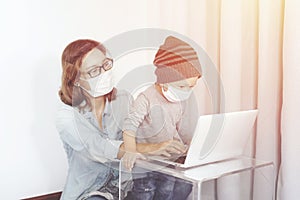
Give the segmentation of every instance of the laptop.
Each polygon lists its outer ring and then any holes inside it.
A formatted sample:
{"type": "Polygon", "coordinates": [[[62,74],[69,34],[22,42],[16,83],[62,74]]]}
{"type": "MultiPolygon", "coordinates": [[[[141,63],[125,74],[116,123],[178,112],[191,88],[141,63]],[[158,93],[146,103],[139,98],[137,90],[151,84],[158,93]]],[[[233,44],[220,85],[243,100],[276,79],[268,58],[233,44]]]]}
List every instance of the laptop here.
{"type": "Polygon", "coordinates": [[[249,110],[243,111],[208,115],[203,115],[199,117],[192,139],[186,154],[182,155],[172,155],[171,157],[157,156],[149,156],[148,161],[160,164],[182,168],[188,168],[220,161],[238,157],[242,155],[249,139],[257,116],[258,110],[249,110]]]}

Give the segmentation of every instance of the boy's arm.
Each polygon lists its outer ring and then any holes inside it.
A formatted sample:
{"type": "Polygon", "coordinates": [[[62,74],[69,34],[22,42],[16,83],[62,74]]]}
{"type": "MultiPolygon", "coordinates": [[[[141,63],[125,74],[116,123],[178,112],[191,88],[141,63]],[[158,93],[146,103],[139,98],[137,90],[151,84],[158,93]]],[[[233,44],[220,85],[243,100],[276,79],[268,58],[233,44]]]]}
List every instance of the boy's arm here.
{"type": "MultiPolygon", "coordinates": [[[[136,145],[136,151],[143,154],[152,154],[154,152],[158,151],[163,145],[163,143],[139,143],[137,144],[136,145]]],[[[124,142],[120,145],[118,155],[118,159],[121,159],[127,150],[125,150],[125,146],[124,142]]]]}
{"type": "Polygon", "coordinates": [[[141,94],[140,94],[134,102],[132,106],[131,106],[127,117],[125,117],[123,127],[123,140],[124,142],[122,147],[124,151],[133,152],[137,152],[136,138],[136,132],[138,128],[143,121],[146,115],[148,115],[149,109],[149,102],[145,95],[141,94]]]}
{"type": "Polygon", "coordinates": [[[136,147],[135,132],[129,130],[123,131],[123,135],[124,147],[125,152],[134,152],[138,151],[136,149],[136,147]]]}
{"type": "Polygon", "coordinates": [[[194,95],[191,95],[191,96],[185,103],[183,107],[183,112],[181,118],[177,123],[176,126],[179,136],[184,143],[185,144],[190,144],[192,138],[196,127],[199,115],[199,111],[196,98],[195,99],[194,95]]]}
{"type": "MultiPolygon", "coordinates": [[[[170,153],[182,153],[186,151],[186,149],[184,145],[180,142],[176,140],[170,140],[168,141],[163,142],[159,143],[140,143],[136,144],[136,148],[137,152],[146,155],[157,155],[170,156],[170,153]]],[[[118,154],[118,158],[121,159],[125,153],[125,149],[124,144],[123,142],[120,146],[118,154]]]]}
{"type": "Polygon", "coordinates": [[[145,157],[137,152],[136,149],[135,132],[131,131],[123,131],[124,149],[125,151],[122,158],[123,161],[122,162],[125,167],[126,167],[130,172],[133,167],[135,163],[136,159],[141,158],[141,159],[145,159],[145,157]]]}

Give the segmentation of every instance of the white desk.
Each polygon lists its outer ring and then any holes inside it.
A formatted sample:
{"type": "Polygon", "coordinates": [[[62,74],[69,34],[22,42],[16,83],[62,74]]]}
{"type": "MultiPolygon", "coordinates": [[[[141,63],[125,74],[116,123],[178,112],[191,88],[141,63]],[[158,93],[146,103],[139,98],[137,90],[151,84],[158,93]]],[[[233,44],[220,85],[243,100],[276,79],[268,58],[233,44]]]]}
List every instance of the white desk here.
{"type": "MultiPolygon", "coordinates": [[[[187,169],[178,168],[162,167],[158,164],[150,162],[139,160],[137,161],[136,165],[145,169],[158,171],[191,182],[193,186],[192,194],[190,195],[190,199],[196,199],[200,200],[201,196],[201,192],[202,184],[207,181],[216,180],[228,176],[241,173],[247,172],[250,179],[258,177],[265,179],[265,183],[263,183],[268,185],[262,188],[268,188],[269,192],[268,198],[264,197],[259,197],[258,192],[253,197],[253,189],[251,189],[253,184],[250,184],[251,193],[249,197],[242,199],[253,199],[258,200],[262,199],[266,200],[270,199],[274,199],[274,190],[273,188],[274,182],[273,163],[244,157],[241,157],[213,163],[199,166],[187,169]],[[263,170],[267,168],[267,172],[263,170]]],[[[212,197],[206,197],[204,199],[202,195],[202,200],[211,199],[215,199],[212,197]]],[[[222,200],[222,197],[217,198],[222,200]]]]}

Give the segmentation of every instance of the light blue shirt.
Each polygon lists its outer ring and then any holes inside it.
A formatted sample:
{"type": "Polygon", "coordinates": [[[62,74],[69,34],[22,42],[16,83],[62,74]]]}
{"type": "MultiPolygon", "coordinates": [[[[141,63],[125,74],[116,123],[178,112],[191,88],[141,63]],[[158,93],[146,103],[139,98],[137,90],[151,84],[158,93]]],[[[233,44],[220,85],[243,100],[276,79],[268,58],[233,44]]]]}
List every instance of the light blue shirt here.
{"type": "Polygon", "coordinates": [[[113,161],[116,161],[120,145],[123,143],[122,138],[122,128],[124,119],[127,115],[131,98],[129,94],[123,91],[118,91],[115,99],[110,102],[107,100],[102,119],[103,129],[100,129],[97,121],[92,112],[80,113],[78,109],[67,105],[61,102],[57,115],[56,126],[66,151],[69,165],[67,180],[61,197],[62,200],[75,200],[92,191],[98,190],[102,186],[111,178],[116,175],[115,171],[112,167],[113,161]]]}

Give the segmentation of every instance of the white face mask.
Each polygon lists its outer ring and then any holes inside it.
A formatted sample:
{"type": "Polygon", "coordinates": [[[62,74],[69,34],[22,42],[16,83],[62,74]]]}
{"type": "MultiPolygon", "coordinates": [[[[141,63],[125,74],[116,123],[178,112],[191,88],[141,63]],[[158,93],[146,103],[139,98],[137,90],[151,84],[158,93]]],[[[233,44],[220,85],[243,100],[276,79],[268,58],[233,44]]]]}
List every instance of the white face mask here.
{"type": "Polygon", "coordinates": [[[113,81],[112,70],[109,70],[93,78],[87,79],[80,79],[88,82],[91,90],[88,90],[81,86],[80,87],[87,92],[93,97],[98,97],[107,94],[112,91],[113,87],[113,81]]]}
{"type": "Polygon", "coordinates": [[[168,90],[166,91],[165,92],[163,88],[162,90],[163,94],[167,99],[168,101],[173,102],[177,102],[187,100],[190,96],[192,92],[192,90],[191,89],[187,90],[184,90],[178,89],[169,85],[168,86],[168,90]]]}

